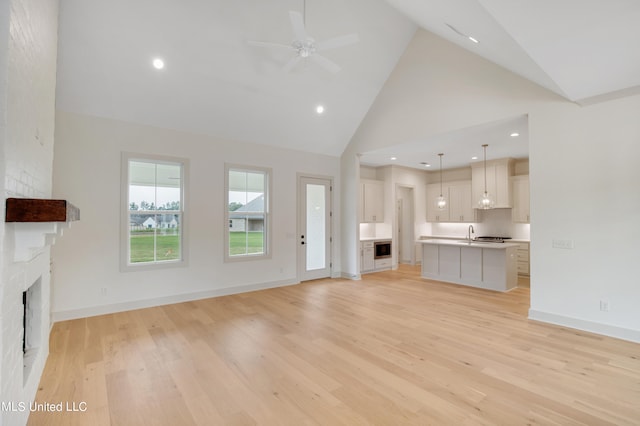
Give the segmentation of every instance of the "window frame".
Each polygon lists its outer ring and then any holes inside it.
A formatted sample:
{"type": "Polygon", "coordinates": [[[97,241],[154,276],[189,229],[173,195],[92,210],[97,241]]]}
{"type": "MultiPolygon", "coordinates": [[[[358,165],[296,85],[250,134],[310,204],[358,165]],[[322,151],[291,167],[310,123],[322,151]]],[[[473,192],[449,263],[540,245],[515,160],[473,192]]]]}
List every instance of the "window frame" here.
{"type": "MultiPolygon", "coordinates": [[[[121,152],[121,185],[120,248],[120,272],[126,272],[179,267],[188,266],[188,221],[187,213],[189,178],[189,160],[184,158],[127,152],[121,152]],[[137,161],[158,164],[173,164],[181,166],[180,211],[180,259],[168,260],[130,263],[130,226],[129,193],[129,166],[131,161],[137,161]]],[[[153,210],[153,212],[162,212],[162,210],[153,210]]]]}
{"type": "Polygon", "coordinates": [[[271,217],[272,213],[271,209],[272,177],[272,168],[237,164],[225,163],[224,172],[224,201],[223,205],[224,211],[223,218],[224,228],[223,248],[224,258],[224,262],[241,262],[246,261],[270,259],[272,251],[271,248],[271,217]],[[264,173],[266,181],[264,199],[264,224],[263,228],[264,244],[264,252],[257,254],[230,255],[229,250],[229,241],[231,225],[230,213],[228,208],[229,204],[229,174],[230,170],[251,173],[264,173]]]}

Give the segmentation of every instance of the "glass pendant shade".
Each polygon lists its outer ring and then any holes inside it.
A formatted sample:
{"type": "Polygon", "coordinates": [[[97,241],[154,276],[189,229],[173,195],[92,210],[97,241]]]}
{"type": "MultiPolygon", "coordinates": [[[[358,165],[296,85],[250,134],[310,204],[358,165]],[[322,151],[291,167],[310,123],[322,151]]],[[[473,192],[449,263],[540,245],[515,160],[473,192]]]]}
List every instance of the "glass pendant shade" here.
{"type": "Polygon", "coordinates": [[[443,210],[447,207],[447,202],[443,195],[442,186],[442,159],[443,153],[439,153],[441,154],[438,154],[440,158],[440,194],[436,201],[436,206],[439,210],[443,210]]]}
{"type": "Polygon", "coordinates": [[[482,197],[478,203],[480,209],[493,209],[495,204],[493,198],[485,191],[482,197]]]}
{"type": "Polygon", "coordinates": [[[484,192],[482,198],[479,200],[478,205],[480,209],[493,209],[495,204],[493,198],[489,194],[487,190],[487,178],[486,155],[486,149],[489,144],[484,144],[482,145],[484,152],[484,192]]]}

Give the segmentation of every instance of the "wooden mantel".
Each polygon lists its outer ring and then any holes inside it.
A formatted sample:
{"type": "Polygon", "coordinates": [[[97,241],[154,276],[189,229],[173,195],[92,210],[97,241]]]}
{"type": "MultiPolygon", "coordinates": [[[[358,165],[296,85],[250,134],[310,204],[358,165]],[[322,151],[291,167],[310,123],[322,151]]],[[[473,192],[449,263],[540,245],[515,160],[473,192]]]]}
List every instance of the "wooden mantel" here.
{"type": "Polygon", "coordinates": [[[6,198],[6,209],[5,222],[68,222],[80,220],[80,211],[77,207],[65,200],[42,199],[20,198],[6,198]]]}

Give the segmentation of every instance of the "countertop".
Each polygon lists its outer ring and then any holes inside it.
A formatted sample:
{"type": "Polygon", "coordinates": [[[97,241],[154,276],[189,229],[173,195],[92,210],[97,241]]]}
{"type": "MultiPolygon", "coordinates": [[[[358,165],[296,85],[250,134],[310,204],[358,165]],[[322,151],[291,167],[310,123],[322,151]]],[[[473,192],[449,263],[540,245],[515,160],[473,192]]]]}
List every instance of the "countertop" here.
{"type": "Polygon", "coordinates": [[[360,240],[361,242],[368,241],[390,241],[393,239],[390,237],[361,237],[360,240]]]}
{"type": "Polygon", "coordinates": [[[517,243],[502,243],[480,242],[476,242],[472,241],[471,243],[463,240],[437,239],[430,239],[424,240],[420,239],[422,240],[417,240],[418,243],[426,244],[443,245],[457,246],[464,247],[485,248],[492,249],[505,249],[511,247],[517,247],[520,245],[517,243]]]}
{"type": "MultiPolygon", "coordinates": [[[[439,235],[435,236],[431,235],[425,236],[424,235],[419,238],[418,242],[425,240],[441,239],[444,240],[462,240],[466,239],[466,236],[449,236],[439,235]]],[[[508,239],[509,243],[530,243],[530,239],[522,239],[515,238],[511,239],[508,239]]]]}

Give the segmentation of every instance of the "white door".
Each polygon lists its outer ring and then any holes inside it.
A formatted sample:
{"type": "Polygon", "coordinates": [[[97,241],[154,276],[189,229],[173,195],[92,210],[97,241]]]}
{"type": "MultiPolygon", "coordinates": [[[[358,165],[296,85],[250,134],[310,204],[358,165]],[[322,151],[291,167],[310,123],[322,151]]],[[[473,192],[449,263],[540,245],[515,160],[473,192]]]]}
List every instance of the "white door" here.
{"type": "Polygon", "coordinates": [[[327,179],[307,177],[299,177],[299,206],[298,247],[299,277],[300,281],[331,277],[331,181],[327,179]]]}

